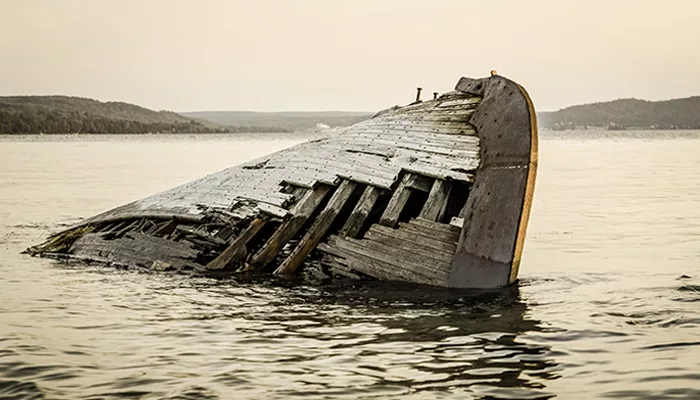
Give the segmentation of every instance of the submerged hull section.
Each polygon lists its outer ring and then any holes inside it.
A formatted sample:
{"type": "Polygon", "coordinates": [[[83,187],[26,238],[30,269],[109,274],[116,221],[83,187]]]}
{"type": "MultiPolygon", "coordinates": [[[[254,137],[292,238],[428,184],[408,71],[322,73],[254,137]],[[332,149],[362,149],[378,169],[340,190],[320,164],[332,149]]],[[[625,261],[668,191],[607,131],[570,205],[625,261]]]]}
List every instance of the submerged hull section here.
{"type": "Polygon", "coordinates": [[[160,270],[263,272],[293,274],[304,268],[334,276],[358,279],[399,280],[440,286],[485,288],[505,286],[516,281],[535,180],[537,137],[534,108],[523,88],[499,75],[477,80],[462,77],[455,90],[433,100],[387,109],[366,120],[325,138],[310,141],[94,216],[78,226],[49,238],[44,244],[27,249],[33,254],[160,270]]]}

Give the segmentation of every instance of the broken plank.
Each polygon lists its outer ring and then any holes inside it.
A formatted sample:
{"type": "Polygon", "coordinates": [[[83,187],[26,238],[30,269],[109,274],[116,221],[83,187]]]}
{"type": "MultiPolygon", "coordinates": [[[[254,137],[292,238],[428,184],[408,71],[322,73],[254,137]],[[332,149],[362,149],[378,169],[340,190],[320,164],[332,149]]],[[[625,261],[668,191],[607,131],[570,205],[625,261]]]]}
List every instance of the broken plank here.
{"type": "Polygon", "coordinates": [[[253,268],[263,268],[273,261],[282,248],[293,238],[327,195],[331,189],[331,186],[323,185],[308,191],[294,207],[292,212],[293,216],[281,224],[258,252],[251,258],[250,265],[253,268]]]}
{"type": "Polygon", "coordinates": [[[286,218],[290,214],[288,210],[266,203],[261,202],[256,205],[257,209],[264,213],[277,218],[282,219],[286,218]]]}
{"type": "Polygon", "coordinates": [[[442,253],[436,257],[428,252],[421,252],[421,249],[417,248],[410,250],[405,247],[397,247],[397,241],[381,242],[369,239],[337,238],[336,246],[342,248],[353,249],[357,251],[361,249],[368,252],[374,252],[378,255],[386,256],[386,261],[391,262],[398,267],[414,270],[418,274],[428,277],[443,276],[449,271],[449,266],[452,260],[451,256],[447,257],[442,253]]]}
{"type": "MultiPolygon", "coordinates": [[[[398,280],[415,281],[415,277],[411,274],[405,274],[396,268],[391,264],[378,260],[374,259],[363,254],[359,254],[349,250],[339,248],[333,244],[320,243],[318,247],[319,251],[323,252],[324,254],[333,256],[333,262],[327,266],[332,267],[338,264],[346,270],[355,271],[376,279],[385,280],[398,280]]],[[[331,239],[336,239],[332,236],[331,239]]]]}
{"type": "Polygon", "coordinates": [[[228,243],[224,240],[219,238],[208,234],[197,229],[184,225],[180,225],[182,226],[177,226],[176,230],[192,235],[201,239],[209,243],[214,246],[222,246],[228,243]]]}
{"type": "Polygon", "coordinates": [[[398,221],[399,216],[410,196],[411,188],[407,185],[414,180],[413,174],[409,173],[404,175],[400,183],[392,196],[383,214],[380,219],[380,224],[390,227],[394,227],[398,221]]]}
{"type": "Polygon", "coordinates": [[[419,190],[425,192],[429,192],[433,184],[433,178],[417,174],[409,174],[408,173],[409,177],[406,183],[406,186],[412,189],[419,190]]]}
{"type": "Polygon", "coordinates": [[[447,234],[456,235],[460,235],[461,229],[446,223],[442,223],[425,219],[420,216],[418,218],[412,219],[407,223],[412,225],[416,225],[439,231],[447,234]]]}
{"type": "Polygon", "coordinates": [[[357,183],[344,179],[333,194],[327,205],[307,232],[303,238],[292,252],[279,267],[274,274],[293,274],[301,264],[307,255],[315,248],[331,225],[343,206],[350,197],[357,185],[357,183]]]}
{"type": "Polygon", "coordinates": [[[364,237],[368,238],[385,237],[398,239],[416,246],[421,246],[437,252],[442,252],[454,254],[457,248],[457,243],[446,242],[441,240],[414,234],[403,229],[396,229],[388,228],[382,225],[374,224],[364,237]]]}
{"type": "Polygon", "coordinates": [[[142,219],[137,219],[139,220],[134,220],[123,228],[117,231],[113,234],[116,237],[121,237],[125,235],[128,232],[136,229],[140,223],[141,223],[142,219]]]}
{"type": "Polygon", "coordinates": [[[345,258],[344,262],[352,269],[380,279],[397,280],[405,280],[418,283],[431,284],[438,284],[446,279],[448,266],[431,267],[427,267],[387,252],[365,246],[362,240],[336,237],[333,245],[329,246],[336,249],[335,254],[345,258]]]}
{"type": "Polygon", "coordinates": [[[414,173],[445,180],[456,180],[468,182],[474,182],[474,172],[463,172],[466,171],[470,171],[478,167],[463,161],[465,165],[464,170],[457,171],[420,161],[410,161],[411,158],[410,153],[405,153],[400,156],[395,158],[394,161],[405,170],[414,173]]]}
{"type": "Polygon", "coordinates": [[[365,189],[360,199],[340,232],[341,236],[357,237],[368,216],[375,204],[379,196],[380,191],[377,187],[368,185],[365,189]]]}
{"type": "Polygon", "coordinates": [[[435,265],[443,265],[451,263],[455,251],[439,251],[421,244],[406,241],[398,237],[379,235],[373,233],[366,236],[361,240],[362,244],[368,248],[373,248],[378,251],[383,251],[403,259],[407,259],[413,262],[419,263],[431,268],[435,265]]]}
{"type": "Polygon", "coordinates": [[[351,269],[346,265],[342,263],[342,258],[326,253],[325,253],[321,260],[321,264],[328,266],[333,274],[356,280],[362,279],[362,277],[355,273],[351,272],[351,269]]]}
{"type": "Polygon", "coordinates": [[[247,256],[247,250],[246,246],[249,241],[265,226],[268,221],[268,217],[262,216],[251,221],[247,228],[234,240],[232,244],[221,253],[218,257],[207,264],[206,268],[212,270],[217,270],[230,268],[243,261],[244,261],[247,256]]]}
{"type": "Polygon", "coordinates": [[[460,237],[459,233],[454,234],[441,231],[442,230],[437,230],[418,225],[406,223],[399,223],[399,229],[406,232],[410,234],[416,235],[442,241],[446,243],[456,243],[460,237]]]}
{"type": "Polygon", "coordinates": [[[441,220],[444,214],[450,192],[452,187],[452,183],[439,179],[435,179],[425,204],[424,205],[419,216],[430,221],[437,221],[441,220]]]}

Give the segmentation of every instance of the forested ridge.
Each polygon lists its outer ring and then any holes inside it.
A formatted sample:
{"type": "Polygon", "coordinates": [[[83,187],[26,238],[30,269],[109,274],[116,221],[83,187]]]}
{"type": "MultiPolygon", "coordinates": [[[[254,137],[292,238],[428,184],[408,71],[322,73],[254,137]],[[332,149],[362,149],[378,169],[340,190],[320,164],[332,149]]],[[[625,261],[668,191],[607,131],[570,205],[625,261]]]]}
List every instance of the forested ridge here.
{"type": "Polygon", "coordinates": [[[155,111],[135,105],[121,102],[102,102],[85,98],[62,96],[14,96],[10,97],[0,97],[0,134],[34,134],[79,133],[109,134],[124,133],[134,134],[153,133],[209,133],[286,131],[285,129],[269,127],[235,126],[223,126],[210,122],[186,117],[170,111],[155,111]]]}
{"type": "Polygon", "coordinates": [[[541,127],[553,129],[572,129],[578,127],[596,127],[612,129],[700,129],[700,96],[655,102],[636,99],[622,99],[613,101],[573,106],[554,112],[542,112],[538,114],[541,127]]]}

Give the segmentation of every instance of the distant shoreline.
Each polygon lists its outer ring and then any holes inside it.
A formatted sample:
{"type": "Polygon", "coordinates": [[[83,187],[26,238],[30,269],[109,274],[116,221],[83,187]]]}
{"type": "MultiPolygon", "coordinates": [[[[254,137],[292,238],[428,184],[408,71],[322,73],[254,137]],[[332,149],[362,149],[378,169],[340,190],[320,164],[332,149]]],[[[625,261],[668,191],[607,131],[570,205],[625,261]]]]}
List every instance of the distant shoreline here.
{"type": "MultiPolygon", "coordinates": [[[[194,132],[135,133],[124,132],[114,133],[87,133],[83,132],[65,133],[0,133],[0,136],[6,137],[21,136],[41,137],[72,136],[150,136],[154,137],[161,136],[190,136],[194,135],[198,136],[237,135],[276,135],[283,136],[287,135],[292,136],[309,136],[331,134],[332,130],[325,131],[319,130],[299,130],[295,131],[252,131],[230,132],[212,132],[208,133],[194,132]]],[[[569,133],[574,134],[580,134],[588,132],[592,134],[596,134],[603,133],[613,135],[617,133],[623,134],[624,133],[645,132],[649,133],[658,132],[676,132],[680,133],[695,132],[700,133],[700,129],[682,128],[684,129],[665,129],[643,128],[610,130],[603,128],[573,129],[560,130],[539,127],[539,133],[544,135],[553,134],[565,135],[569,133]]]]}
{"type": "MultiPolygon", "coordinates": [[[[0,98],[0,131],[9,134],[43,134],[48,135],[91,134],[215,134],[268,132],[281,133],[292,133],[302,130],[321,131],[333,127],[346,127],[370,118],[374,113],[337,111],[295,112],[207,111],[178,113],[167,111],[155,111],[132,104],[120,102],[103,102],[84,98],[61,96],[10,96],[0,98]]],[[[700,129],[700,96],[654,102],[635,99],[626,99],[568,107],[558,111],[537,113],[539,129],[564,132],[571,130],[635,131],[644,130],[689,130],[700,129]]]]}

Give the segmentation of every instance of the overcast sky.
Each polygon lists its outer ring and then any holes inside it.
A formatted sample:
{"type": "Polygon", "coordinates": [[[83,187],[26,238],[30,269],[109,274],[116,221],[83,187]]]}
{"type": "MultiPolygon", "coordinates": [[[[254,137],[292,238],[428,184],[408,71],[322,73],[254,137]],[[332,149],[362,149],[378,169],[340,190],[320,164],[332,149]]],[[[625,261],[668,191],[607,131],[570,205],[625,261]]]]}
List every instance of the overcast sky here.
{"type": "Polygon", "coordinates": [[[460,76],[481,77],[493,69],[525,86],[539,110],[551,110],[580,103],[632,97],[654,100],[700,95],[700,0],[617,0],[407,1],[259,0],[241,1],[219,0],[0,0],[0,95],[39,94],[62,94],[135,103],[151,108],[184,111],[207,110],[374,110],[412,101],[416,86],[422,86],[426,93],[450,91],[460,76]]]}

